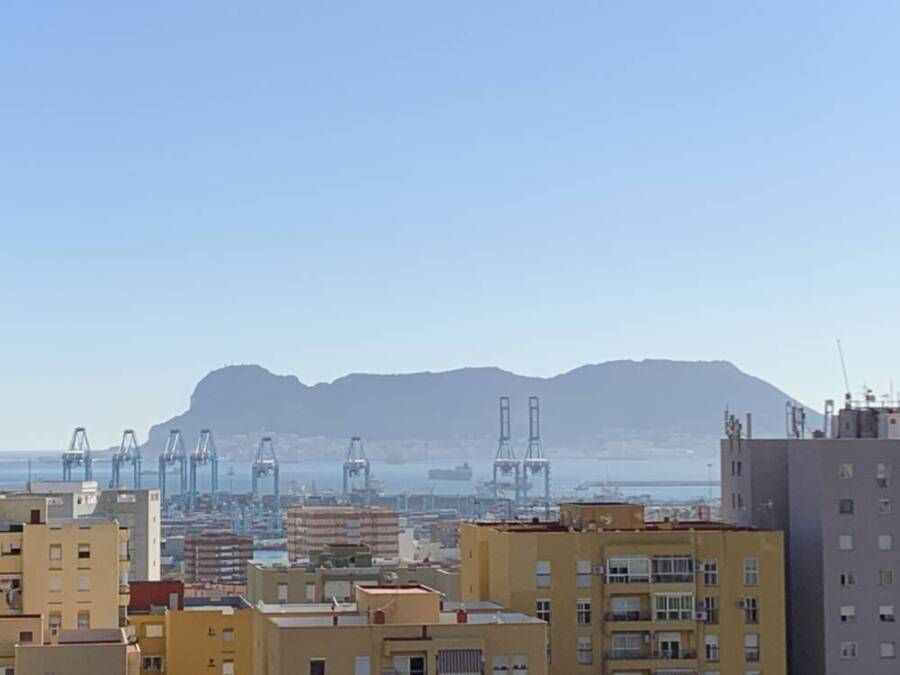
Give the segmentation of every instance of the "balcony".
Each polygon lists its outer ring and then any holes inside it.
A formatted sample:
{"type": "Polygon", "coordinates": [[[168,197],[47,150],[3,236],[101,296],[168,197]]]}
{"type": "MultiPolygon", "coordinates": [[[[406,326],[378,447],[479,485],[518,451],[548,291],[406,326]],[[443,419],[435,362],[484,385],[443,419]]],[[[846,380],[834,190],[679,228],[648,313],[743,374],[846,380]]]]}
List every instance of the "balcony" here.
{"type": "Polygon", "coordinates": [[[638,660],[667,661],[696,660],[697,656],[695,652],[691,650],[656,650],[642,649],[638,650],[628,649],[611,649],[606,652],[606,659],[611,660],[634,661],[638,660]]]}
{"type": "Polygon", "coordinates": [[[648,621],[652,621],[652,614],[648,611],[625,611],[621,612],[607,612],[604,616],[605,621],[610,622],[627,622],[648,621]]]}

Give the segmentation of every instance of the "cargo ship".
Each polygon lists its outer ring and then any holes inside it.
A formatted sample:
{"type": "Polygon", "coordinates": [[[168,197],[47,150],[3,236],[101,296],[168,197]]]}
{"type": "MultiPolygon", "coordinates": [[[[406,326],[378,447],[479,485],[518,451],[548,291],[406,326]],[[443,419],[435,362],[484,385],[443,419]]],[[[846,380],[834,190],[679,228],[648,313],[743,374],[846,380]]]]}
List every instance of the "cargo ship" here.
{"type": "Polygon", "coordinates": [[[428,473],[428,479],[433,480],[460,481],[471,481],[473,474],[472,468],[467,462],[452,469],[431,469],[428,473]]]}

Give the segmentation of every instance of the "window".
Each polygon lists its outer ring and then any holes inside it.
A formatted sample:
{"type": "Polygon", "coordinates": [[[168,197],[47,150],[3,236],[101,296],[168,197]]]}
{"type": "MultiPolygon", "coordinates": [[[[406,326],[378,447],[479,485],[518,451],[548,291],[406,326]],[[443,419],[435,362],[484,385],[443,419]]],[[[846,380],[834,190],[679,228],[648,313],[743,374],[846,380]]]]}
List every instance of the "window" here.
{"type": "Polygon", "coordinates": [[[846,571],[840,574],[840,585],[843,587],[855,586],[855,576],[852,572],[846,571]]]}
{"type": "Polygon", "coordinates": [[[549,561],[538,561],[536,564],[536,588],[549,588],[551,584],[551,565],[549,561]]]}
{"type": "Polygon", "coordinates": [[[895,622],[894,613],[894,605],[883,605],[879,607],[879,620],[882,622],[895,622]]]}
{"type": "Polygon", "coordinates": [[[18,637],[18,642],[21,644],[29,644],[33,642],[33,631],[20,631],[18,637]]]}
{"type": "Polygon", "coordinates": [[[315,583],[306,583],[305,588],[305,596],[307,602],[316,602],[316,587],[315,583]]]}
{"type": "Polygon", "coordinates": [[[607,567],[607,583],[637,583],[650,581],[650,559],[645,557],[633,557],[631,558],[612,558],[608,560],[607,567]]]}
{"type": "Polygon", "coordinates": [[[702,599],[702,611],[706,611],[706,618],[705,622],[708,624],[718,624],[719,620],[719,599],[715,596],[708,596],[702,599]]]}
{"type": "Polygon", "coordinates": [[[842,659],[853,659],[857,658],[858,645],[856,642],[849,641],[845,642],[840,642],[840,655],[842,659]]]}
{"type": "Polygon", "coordinates": [[[223,641],[229,642],[233,642],[235,638],[235,630],[232,628],[223,628],[222,633],[222,637],[223,641]]]}
{"type": "Polygon", "coordinates": [[[840,479],[852,479],[854,472],[854,467],[852,463],[840,463],[838,470],[838,475],[840,479]]]}
{"type": "Polygon", "coordinates": [[[528,655],[517,654],[512,656],[512,669],[515,675],[528,675],[528,655]]]}
{"type": "Polygon", "coordinates": [[[745,661],[752,662],[758,662],[760,657],[759,642],[759,634],[745,634],[744,639],[745,661]]]}
{"type": "Polygon", "coordinates": [[[583,636],[578,638],[577,647],[577,660],[579,664],[592,664],[592,642],[590,636],[583,636]]]}
{"type": "Polygon", "coordinates": [[[702,566],[704,579],[704,584],[708,586],[718,586],[718,568],[716,559],[703,560],[702,566]]]}
{"type": "Polygon", "coordinates": [[[55,576],[51,576],[48,580],[48,588],[50,592],[62,592],[62,578],[55,576]]]}
{"type": "Polygon", "coordinates": [[[839,537],[839,550],[845,551],[849,551],[854,549],[854,540],[853,535],[847,534],[840,534],[839,537]]]}
{"type": "Polygon", "coordinates": [[[577,624],[583,626],[591,625],[591,598],[579,598],[577,601],[577,624]]]}
{"type": "Polygon", "coordinates": [[[54,561],[58,561],[62,560],[62,544],[50,544],[49,549],[49,560],[54,561]]]}
{"type": "Polygon", "coordinates": [[[355,657],[354,666],[354,671],[353,675],[370,675],[370,656],[361,656],[359,657],[355,657]]]}
{"type": "Polygon", "coordinates": [[[652,559],[653,579],[654,582],[693,582],[694,560],[693,556],[679,555],[672,556],[657,556],[652,559]]]}
{"type": "Polygon", "coordinates": [[[311,659],[309,662],[309,675],[326,675],[325,664],[325,659],[311,659]]]}
{"type": "Polygon", "coordinates": [[[495,655],[493,658],[492,671],[494,675],[508,673],[509,669],[509,661],[507,655],[495,655]]]}
{"type": "Polygon", "coordinates": [[[896,652],[896,647],[895,642],[891,641],[885,642],[880,642],[880,658],[895,658],[896,652]]]}
{"type": "Polygon", "coordinates": [[[889,465],[882,463],[878,463],[876,467],[876,483],[878,487],[885,488],[890,485],[891,473],[891,468],[889,465]]]}
{"type": "Polygon", "coordinates": [[[879,499],[878,504],[878,515],[888,515],[892,513],[892,503],[890,499],[879,499]]]}
{"type": "Polygon", "coordinates": [[[77,579],[77,591],[90,591],[90,578],[81,574],[77,579]]]}
{"type": "Polygon", "coordinates": [[[757,558],[745,558],[743,562],[743,571],[744,585],[749,586],[756,586],[759,582],[759,562],[757,558]]]}
{"type": "Polygon", "coordinates": [[[278,602],[282,604],[287,603],[288,599],[288,584],[283,582],[277,584],[277,596],[278,602]]]}
{"type": "Polygon", "coordinates": [[[655,616],[655,620],[660,621],[668,621],[693,620],[694,604],[693,594],[666,593],[654,595],[655,616]]]}
{"type": "Polygon", "coordinates": [[[838,506],[839,506],[838,511],[841,514],[850,515],[854,513],[854,501],[851,499],[840,499],[838,506]]]}
{"type": "Polygon", "coordinates": [[[91,545],[86,543],[78,544],[78,559],[91,559],[91,545]]]}
{"type": "MultiPolygon", "coordinates": [[[[425,675],[426,671],[426,658],[423,656],[395,656],[393,660],[394,672],[398,675],[425,675]]],[[[324,675],[324,669],[320,672],[324,675]]]]}
{"type": "Polygon", "coordinates": [[[223,660],[222,665],[222,675],[235,675],[235,668],[233,660],[223,660]]]}
{"type": "Polygon", "coordinates": [[[883,534],[878,536],[878,546],[879,550],[892,550],[893,546],[893,540],[892,535],[888,534],[883,534]]]}
{"type": "Polygon", "coordinates": [[[714,662],[719,660],[719,641],[717,635],[706,634],[705,639],[705,660],[714,662]]]}
{"type": "Polygon", "coordinates": [[[164,625],[162,624],[149,623],[144,625],[144,636],[147,638],[159,638],[164,637],[164,625]]]}
{"type": "Polygon", "coordinates": [[[549,623],[551,616],[550,599],[540,599],[536,601],[536,617],[539,619],[549,623]]]}
{"type": "Polygon", "coordinates": [[[741,461],[737,461],[736,466],[736,474],[739,478],[742,474],[742,463],[741,461]]]}
{"type": "Polygon", "coordinates": [[[884,586],[892,585],[894,580],[894,574],[892,569],[883,569],[879,571],[879,585],[884,586]]]}
{"type": "Polygon", "coordinates": [[[625,633],[613,633],[611,639],[611,658],[621,658],[626,659],[638,657],[644,653],[644,643],[642,635],[638,633],[633,634],[625,633]]]}
{"type": "Polygon", "coordinates": [[[743,599],[744,607],[744,620],[746,624],[758,624],[758,598],[754,597],[747,597],[743,599]]]}
{"type": "Polygon", "coordinates": [[[842,606],[840,609],[840,619],[842,623],[853,623],[856,621],[856,617],[855,606],[842,606]]]}
{"type": "Polygon", "coordinates": [[[577,588],[590,588],[592,584],[592,580],[591,576],[592,572],[592,565],[590,560],[580,560],[576,562],[577,588]]]}
{"type": "Polygon", "coordinates": [[[59,630],[61,626],[61,612],[50,612],[48,616],[48,625],[51,631],[59,630]]]}
{"type": "Polygon", "coordinates": [[[79,610],[77,614],[77,628],[81,630],[90,628],[90,612],[86,610],[79,610]]]}
{"type": "Polygon", "coordinates": [[[141,663],[141,671],[160,672],[164,672],[164,657],[160,656],[143,656],[141,663]]]}

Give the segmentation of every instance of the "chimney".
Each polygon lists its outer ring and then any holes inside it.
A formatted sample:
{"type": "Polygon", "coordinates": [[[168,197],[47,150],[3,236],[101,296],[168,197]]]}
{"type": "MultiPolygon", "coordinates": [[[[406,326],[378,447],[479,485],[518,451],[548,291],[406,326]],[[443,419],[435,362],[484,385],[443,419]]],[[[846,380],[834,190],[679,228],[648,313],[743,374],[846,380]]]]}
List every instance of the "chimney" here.
{"type": "Polygon", "coordinates": [[[385,624],[385,615],[384,611],[379,609],[375,611],[374,616],[374,624],[385,624]]]}
{"type": "Polygon", "coordinates": [[[464,609],[459,609],[456,613],[456,622],[459,624],[463,624],[468,622],[468,612],[464,609]]]}

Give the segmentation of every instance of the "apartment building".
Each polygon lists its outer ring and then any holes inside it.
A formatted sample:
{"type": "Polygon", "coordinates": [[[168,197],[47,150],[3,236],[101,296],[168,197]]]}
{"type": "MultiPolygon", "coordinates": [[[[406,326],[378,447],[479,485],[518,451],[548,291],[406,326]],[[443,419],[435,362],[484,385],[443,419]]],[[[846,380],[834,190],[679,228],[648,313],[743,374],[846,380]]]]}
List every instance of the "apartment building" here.
{"type": "Polygon", "coordinates": [[[128,599],[128,587],[127,530],[114,521],[92,518],[64,519],[46,519],[48,507],[46,497],[8,496],[0,501],[0,615],[41,616],[45,630],[52,635],[62,629],[117,628],[123,625],[128,599]]]}
{"type": "Polygon", "coordinates": [[[723,519],[741,526],[771,527],[784,530],[787,558],[789,671],[796,675],[842,675],[846,673],[888,674],[900,671],[895,613],[900,610],[900,494],[895,476],[900,470],[900,408],[867,403],[849,404],[835,414],[828,410],[824,429],[807,438],[798,410],[789,411],[790,438],[772,439],[747,438],[745,428],[732,417],[726,425],[726,437],[721,444],[721,467],[723,519]]]}
{"type": "Polygon", "coordinates": [[[378,507],[338,506],[304,506],[287,509],[285,521],[289,560],[307,559],[313,552],[323,550],[326,544],[363,544],[369,546],[375,558],[390,559],[399,557],[399,518],[396,511],[378,507]]]}
{"type": "Polygon", "coordinates": [[[96,501],[95,515],[117,520],[121,526],[127,527],[129,531],[128,553],[131,564],[130,569],[130,579],[140,581],[155,581],[160,579],[161,526],[160,493],[155,489],[119,489],[101,491],[96,501]]]}
{"type": "Polygon", "coordinates": [[[140,650],[138,646],[129,642],[122,628],[61,630],[49,642],[35,641],[16,645],[14,675],[63,675],[140,675],[140,650]]]}
{"type": "Polygon", "coordinates": [[[185,597],[181,582],[163,581],[135,584],[135,592],[129,607],[129,623],[131,634],[141,650],[141,673],[166,673],[170,675],[195,675],[202,672],[211,675],[252,675],[253,645],[253,610],[246,601],[238,597],[225,597],[217,599],[185,597]]]}
{"type": "Polygon", "coordinates": [[[186,581],[205,582],[222,585],[246,585],[246,564],[253,557],[254,547],[252,536],[235,534],[227,530],[189,533],[185,538],[184,563],[186,581]]]}
{"type": "Polygon", "coordinates": [[[582,503],[561,505],[559,523],[464,523],[461,527],[461,593],[463,602],[491,600],[519,612],[532,613],[549,624],[548,672],[555,675],[602,674],[609,675],[753,674],[782,675],[786,673],[783,545],[781,532],[754,530],[713,522],[677,522],[645,523],[642,505],[582,503]]]}
{"type": "Polygon", "coordinates": [[[356,587],[356,603],[311,605],[259,605],[256,610],[253,674],[261,675],[381,675],[386,673],[408,675],[477,675],[512,672],[523,675],[545,675],[546,623],[531,616],[502,610],[473,612],[460,608],[450,611],[442,607],[440,593],[423,586],[413,585],[396,587],[356,587]]]}
{"type": "Polygon", "coordinates": [[[407,563],[398,561],[373,561],[370,548],[363,545],[328,544],[323,551],[314,553],[309,562],[298,562],[286,564],[268,564],[251,561],[247,567],[247,599],[252,605],[260,602],[271,604],[323,603],[336,599],[343,602],[352,601],[356,586],[399,585],[421,584],[439,591],[446,600],[459,600],[459,574],[457,570],[448,570],[436,565],[407,563]]]}

